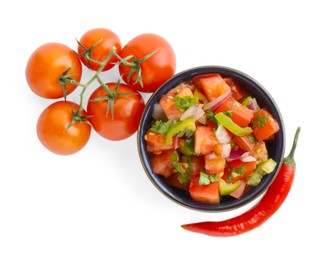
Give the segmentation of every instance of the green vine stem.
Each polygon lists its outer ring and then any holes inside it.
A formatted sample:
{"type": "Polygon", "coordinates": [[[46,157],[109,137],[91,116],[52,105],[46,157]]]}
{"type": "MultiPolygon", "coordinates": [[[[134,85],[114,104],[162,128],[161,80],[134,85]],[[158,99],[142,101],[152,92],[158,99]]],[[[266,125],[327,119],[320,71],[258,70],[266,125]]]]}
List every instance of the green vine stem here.
{"type": "Polygon", "coordinates": [[[100,65],[99,68],[91,78],[84,84],[73,79],[74,74],[68,74],[72,67],[69,68],[65,71],[62,74],[59,78],[59,83],[62,85],[64,94],[65,101],[67,96],[66,89],[66,84],[73,84],[82,87],[82,90],[80,94],[80,99],[78,111],[73,113],[72,117],[73,119],[69,126],[70,127],[75,123],[81,121],[87,122],[88,116],[81,116],[81,114],[84,108],[83,108],[85,93],[90,85],[91,85],[96,79],[106,92],[107,96],[103,98],[108,101],[108,105],[106,113],[108,114],[110,109],[112,115],[112,119],[114,114],[114,102],[117,97],[132,94],[130,93],[125,93],[117,94],[117,90],[121,80],[119,79],[115,88],[112,92],[99,76],[112,57],[115,56],[118,60],[119,66],[128,66],[131,68],[127,78],[127,82],[128,84],[133,74],[136,73],[137,77],[135,82],[133,84],[139,83],[143,88],[143,83],[141,73],[141,63],[142,63],[157,53],[158,52],[153,52],[139,59],[137,59],[134,55],[130,55],[124,58],[123,58],[116,52],[116,48],[114,47],[107,56],[102,62],[97,61],[91,58],[91,53],[93,48],[99,44],[101,40],[92,45],[89,49],[85,48],[77,39],[77,43],[85,50],[84,53],[80,54],[77,53],[78,56],[85,56],[86,62],[93,62],[100,65]]]}

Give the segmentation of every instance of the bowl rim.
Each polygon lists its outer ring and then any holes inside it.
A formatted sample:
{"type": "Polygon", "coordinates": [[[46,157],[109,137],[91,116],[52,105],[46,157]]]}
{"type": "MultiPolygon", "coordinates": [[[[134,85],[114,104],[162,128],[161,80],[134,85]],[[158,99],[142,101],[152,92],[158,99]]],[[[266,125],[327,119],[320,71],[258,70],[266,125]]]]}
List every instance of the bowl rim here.
{"type": "Polygon", "coordinates": [[[205,212],[219,212],[235,210],[244,206],[254,201],[264,194],[276,177],[279,171],[284,158],[285,148],[285,128],[283,118],[279,108],[273,97],[263,85],[247,74],[239,70],[230,67],[217,65],[207,65],[203,66],[199,66],[187,69],[177,73],[160,86],[155,92],[151,94],[147,101],[142,115],[140,121],[137,133],[137,146],[138,152],[142,166],[148,178],[161,193],[166,197],[180,205],[189,209],[205,212]],[[195,202],[192,205],[184,201],[164,185],[157,182],[157,179],[162,177],[150,171],[149,158],[144,158],[144,154],[146,154],[144,137],[145,133],[144,129],[146,118],[150,117],[152,113],[152,104],[153,100],[158,99],[169,90],[181,83],[198,75],[207,74],[209,73],[232,74],[233,78],[237,77],[251,85],[256,86],[258,92],[262,92],[263,96],[265,96],[268,102],[271,102],[275,112],[274,116],[277,120],[280,126],[279,138],[278,142],[281,142],[279,152],[277,156],[277,165],[274,172],[265,176],[259,184],[253,189],[254,191],[248,196],[243,196],[239,199],[234,200],[230,203],[226,204],[222,203],[218,204],[210,204],[195,202]],[[170,86],[167,90],[165,86],[170,86]]]}

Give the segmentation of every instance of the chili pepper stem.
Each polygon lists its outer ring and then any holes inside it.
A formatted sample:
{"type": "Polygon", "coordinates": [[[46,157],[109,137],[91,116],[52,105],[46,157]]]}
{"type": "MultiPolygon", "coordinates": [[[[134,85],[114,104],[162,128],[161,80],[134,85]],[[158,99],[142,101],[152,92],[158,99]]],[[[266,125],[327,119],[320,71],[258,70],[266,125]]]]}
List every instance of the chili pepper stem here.
{"type": "Polygon", "coordinates": [[[295,134],[292,147],[289,154],[288,155],[284,160],[284,163],[289,165],[293,167],[296,167],[296,164],[294,159],[294,155],[296,148],[297,144],[300,131],[300,127],[298,127],[295,134]]]}

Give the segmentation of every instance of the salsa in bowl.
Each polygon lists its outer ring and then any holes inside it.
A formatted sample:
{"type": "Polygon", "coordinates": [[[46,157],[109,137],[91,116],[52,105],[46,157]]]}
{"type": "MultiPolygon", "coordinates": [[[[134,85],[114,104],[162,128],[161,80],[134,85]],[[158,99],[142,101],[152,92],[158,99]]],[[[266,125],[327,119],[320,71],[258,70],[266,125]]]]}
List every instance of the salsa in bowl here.
{"type": "Polygon", "coordinates": [[[279,109],[274,100],[265,88],[248,75],[235,69],[219,66],[205,66],[190,69],[177,74],[162,85],[148,100],[141,119],[138,131],[138,151],[144,169],[151,182],[166,196],[176,202],[189,208],[207,211],[221,211],[234,209],[243,206],[259,197],[273,181],[279,170],[283,158],[285,145],[284,125],[279,109]]]}

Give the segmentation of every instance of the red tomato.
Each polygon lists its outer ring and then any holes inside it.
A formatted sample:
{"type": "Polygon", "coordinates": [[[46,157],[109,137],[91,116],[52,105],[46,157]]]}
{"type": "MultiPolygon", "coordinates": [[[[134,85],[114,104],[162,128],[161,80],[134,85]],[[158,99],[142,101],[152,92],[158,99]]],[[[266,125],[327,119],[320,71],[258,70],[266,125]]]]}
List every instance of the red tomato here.
{"type": "Polygon", "coordinates": [[[268,151],[266,145],[267,144],[263,141],[259,141],[261,142],[256,142],[255,145],[252,150],[251,150],[249,154],[254,157],[255,157],[257,162],[262,162],[267,160],[268,158],[268,151]]]}
{"type": "MultiPolygon", "coordinates": [[[[105,60],[114,47],[116,48],[116,52],[118,55],[121,51],[121,42],[117,34],[112,31],[108,29],[102,28],[96,28],[86,32],[81,38],[78,45],[78,53],[82,62],[89,68],[95,71],[99,70],[100,64],[88,60],[87,57],[96,61],[101,62],[105,60]]],[[[102,71],[108,70],[112,68],[118,60],[116,56],[112,56],[112,57],[102,71]]]]}
{"type": "Polygon", "coordinates": [[[108,95],[102,86],[98,87],[91,95],[87,107],[87,111],[90,117],[88,118],[96,132],[105,138],[111,140],[121,140],[129,137],[137,131],[142,113],[144,109],[144,101],[141,95],[134,89],[122,83],[107,83],[110,94],[108,95]],[[99,99],[104,97],[110,100],[100,100],[94,101],[95,99],[99,99]],[[108,107],[110,103],[112,106],[108,107]],[[117,84],[118,86],[116,91],[117,84]]]}
{"type": "Polygon", "coordinates": [[[188,96],[193,97],[193,93],[185,84],[181,84],[176,87],[168,91],[160,100],[160,105],[167,118],[180,118],[183,112],[179,110],[177,106],[176,105],[174,98],[177,96],[183,97],[188,96]]]}
{"type": "Polygon", "coordinates": [[[244,97],[244,93],[242,88],[239,86],[235,80],[236,79],[234,79],[230,77],[226,77],[228,78],[224,78],[224,80],[230,87],[232,92],[232,96],[238,101],[239,101],[244,97]]]}
{"type": "Polygon", "coordinates": [[[199,201],[200,202],[212,204],[216,204],[220,203],[219,183],[217,182],[212,182],[207,185],[200,185],[199,182],[199,175],[191,177],[191,180],[189,188],[189,192],[193,200],[199,201]]]}
{"type": "Polygon", "coordinates": [[[166,135],[155,132],[149,130],[149,131],[146,132],[145,138],[147,145],[147,151],[152,153],[157,154],[161,153],[163,151],[167,150],[174,149],[174,142],[170,145],[171,144],[166,144],[166,135]]]}
{"type": "Polygon", "coordinates": [[[242,150],[247,151],[251,151],[254,147],[256,143],[255,136],[254,138],[253,134],[249,134],[251,135],[243,136],[234,136],[233,139],[234,141],[242,150]]]}
{"type": "Polygon", "coordinates": [[[252,127],[253,127],[254,134],[256,137],[258,141],[268,140],[272,138],[274,134],[278,132],[280,128],[278,123],[269,112],[264,109],[259,109],[256,113],[254,118],[252,127]]]}
{"type": "Polygon", "coordinates": [[[66,93],[64,93],[64,89],[59,80],[62,75],[71,75],[71,78],[79,83],[82,75],[82,66],[80,60],[73,50],[64,44],[56,43],[46,43],[35,50],[31,55],[27,63],[25,73],[27,82],[32,91],[39,96],[44,98],[55,99],[63,97],[65,94],[69,94],[76,89],[77,85],[64,83],[66,87],[66,93]]]}
{"type": "MultiPolygon", "coordinates": [[[[73,120],[73,113],[77,112],[79,107],[76,103],[65,101],[59,101],[50,105],[43,111],[38,120],[37,127],[37,134],[40,141],[47,149],[57,154],[64,155],[69,155],[77,152],[83,148],[87,143],[89,139],[91,131],[91,126],[86,122],[79,121],[70,126],[70,125],[73,120]]],[[[87,116],[86,112],[83,110],[80,116],[87,116]]]]}
{"type": "Polygon", "coordinates": [[[195,145],[194,149],[196,154],[203,155],[205,155],[215,151],[217,146],[219,143],[215,135],[214,129],[212,127],[199,125],[196,129],[195,134],[195,145]]]}
{"type": "Polygon", "coordinates": [[[236,182],[236,181],[245,179],[251,175],[256,168],[256,161],[248,162],[243,162],[241,159],[239,159],[229,162],[227,162],[227,166],[226,166],[224,175],[224,179],[229,182],[236,182]]]}
{"type": "Polygon", "coordinates": [[[229,111],[231,112],[231,116],[230,116],[233,121],[241,127],[247,127],[252,120],[254,116],[254,111],[243,105],[239,102],[232,96],[226,99],[215,111],[216,113],[229,111]]]}
{"type": "Polygon", "coordinates": [[[205,155],[205,169],[206,173],[211,174],[216,174],[218,173],[223,172],[226,165],[226,161],[225,159],[215,155],[215,153],[213,157],[213,153],[212,153],[208,155],[205,155]]]}
{"type": "Polygon", "coordinates": [[[199,87],[204,93],[208,99],[210,101],[224,94],[229,91],[231,91],[229,86],[221,76],[220,74],[204,74],[206,75],[201,75],[196,77],[193,79],[197,87],[199,87]]]}
{"type": "Polygon", "coordinates": [[[190,157],[192,164],[192,174],[195,175],[199,175],[200,171],[204,169],[205,165],[204,158],[203,156],[192,156],[190,157]]]}
{"type": "Polygon", "coordinates": [[[125,81],[139,91],[143,92],[152,93],[161,85],[172,76],[174,75],[176,68],[176,57],[173,49],[169,43],[165,39],[158,35],[154,34],[141,34],[129,41],[123,48],[120,55],[123,59],[130,55],[134,55],[138,61],[139,60],[148,55],[153,53],[155,54],[140,64],[143,87],[138,81],[138,77],[136,72],[131,75],[130,74],[131,70],[131,66],[122,65],[119,67],[120,73],[125,81]],[[127,80],[130,75],[130,81],[127,80]]]}
{"type": "Polygon", "coordinates": [[[167,150],[159,154],[153,154],[151,158],[152,170],[155,174],[159,174],[164,176],[166,178],[170,177],[171,175],[175,173],[173,165],[172,156],[173,152],[174,154],[176,152],[172,149],[173,150],[167,150]]]}

